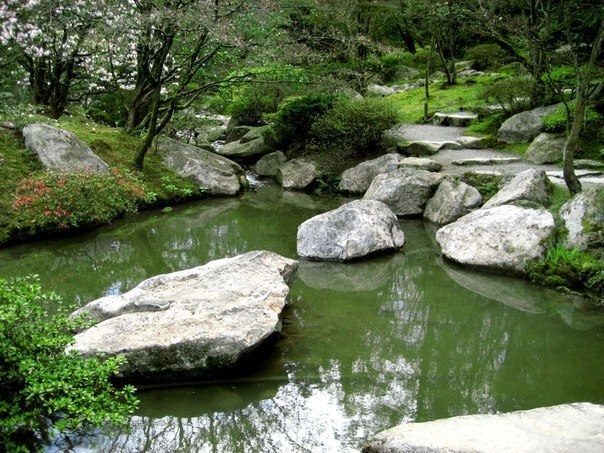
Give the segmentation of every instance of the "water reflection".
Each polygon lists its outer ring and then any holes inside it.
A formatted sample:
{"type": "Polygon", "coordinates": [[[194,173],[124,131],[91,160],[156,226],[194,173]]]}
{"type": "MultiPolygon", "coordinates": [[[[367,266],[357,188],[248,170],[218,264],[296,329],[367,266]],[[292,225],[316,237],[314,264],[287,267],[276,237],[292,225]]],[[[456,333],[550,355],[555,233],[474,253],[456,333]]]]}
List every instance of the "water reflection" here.
{"type": "MultiPolygon", "coordinates": [[[[439,260],[432,234],[421,222],[403,221],[406,239],[405,252],[350,264],[303,262],[292,285],[289,304],[284,313],[284,334],[244,376],[229,381],[196,383],[177,388],[146,389],[140,392],[141,407],[131,421],[132,432],[98,438],[80,450],[123,452],[142,451],[247,452],[251,451],[326,452],[356,451],[373,433],[405,421],[422,421],[462,414],[517,410],[577,401],[604,403],[604,367],[602,318],[577,312],[569,299],[527,286],[524,282],[460,270],[439,260]]],[[[262,187],[238,199],[215,200],[176,209],[169,213],[148,213],[76,239],[18,247],[0,251],[0,276],[39,273],[46,287],[81,303],[108,294],[122,293],[150,275],[192,267],[214,259],[256,249],[266,249],[294,257],[296,228],[302,221],[343,201],[335,199],[322,204],[315,197],[262,187]]]]}

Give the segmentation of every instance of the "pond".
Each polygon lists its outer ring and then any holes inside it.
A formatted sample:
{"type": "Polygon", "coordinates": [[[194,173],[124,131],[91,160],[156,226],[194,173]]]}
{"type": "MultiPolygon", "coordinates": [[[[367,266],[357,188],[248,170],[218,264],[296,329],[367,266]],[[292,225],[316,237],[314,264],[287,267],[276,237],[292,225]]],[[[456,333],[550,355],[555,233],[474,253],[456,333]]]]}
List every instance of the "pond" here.
{"type": "MultiPolygon", "coordinates": [[[[351,264],[302,262],[291,287],[289,303],[285,310],[283,336],[263,350],[243,374],[223,381],[187,383],[139,390],[140,407],[131,420],[131,432],[87,439],[76,451],[131,452],[356,452],[374,433],[404,422],[423,421],[463,414],[504,412],[581,401],[604,404],[604,317],[577,311],[574,299],[526,284],[523,280],[468,271],[441,260],[434,238],[435,227],[416,220],[401,220],[407,243],[403,252],[351,264]]],[[[264,248],[294,258],[297,226],[304,220],[347,201],[339,198],[318,198],[265,185],[238,198],[210,200],[178,207],[168,212],[146,212],[76,238],[22,245],[0,250],[0,277],[39,273],[43,286],[80,306],[103,295],[124,293],[147,277],[200,265],[215,259],[264,248]]]]}

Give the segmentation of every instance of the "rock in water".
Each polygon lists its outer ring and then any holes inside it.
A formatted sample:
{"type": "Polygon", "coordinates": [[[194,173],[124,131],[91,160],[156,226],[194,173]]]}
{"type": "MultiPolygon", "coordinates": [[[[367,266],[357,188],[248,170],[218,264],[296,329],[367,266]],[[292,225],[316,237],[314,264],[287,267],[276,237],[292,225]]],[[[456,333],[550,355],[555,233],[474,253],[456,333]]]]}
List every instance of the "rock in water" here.
{"type": "Polygon", "coordinates": [[[373,254],[396,250],[404,245],[404,236],[396,216],[384,203],[374,200],[354,200],[334,210],[316,216],[306,221],[299,226],[297,234],[297,252],[300,257],[317,260],[347,261],[361,258],[373,254]]]}
{"type": "Polygon", "coordinates": [[[195,268],[153,277],[144,281],[130,291],[118,296],[107,296],[92,302],[77,311],[72,315],[87,313],[97,324],[75,336],[73,348],[85,356],[122,354],[129,360],[122,370],[125,379],[134,382],[153,382],[183,380],[216,376],[234,367],[242,357],[281,329],[280,314],[284,307],[289,290],[287,283],[297,267],[298,262],[268,251],[256,251],[237,256],[216,260],[195,268]]]}
{"type": "Polygon", "coordinates": [[[510,453],[558,452],[591,453],[604,451],[604,406],[587,403],[577,403],[492,415],[473,415],[461,416],[421,423],[402,424],[377,434],[362,449],[362,453],[403,453],[414,452],[437,453],[510,453]]]}
{"type": "Polygon", "coordinates": [[[281,184],[284,189],[301,190],[308,188],[315,180],[318,174],[316,164],[309,160],[302,158],[296,158],[286,162],[277,170],[276,179],[281,184]]]}
{"type": "Polygon", "coordinates": [[[551,236],[555,227],[553,215],[543,208],[535,209],[509,205],[504,205],[491,208],[481,208],[438,230],[436,234],[436,239],[444,256],[463,265],[498,272],[513,274],[524,274],[529,263],[536,258],[544,258],[547,242],[551,236]]]}
{"type": "Polygon", "coordinates": [[[422,216],[426,203],[434,194],[444,177],[443,175],[430,172],[423,170],[415,170],[404,168],[399,168],[398,170],[376,176],[365,194],[363,199],[368,199],[380,201],[386,204],[396,215],[401,217],[410,216],[422,216]]]}
{"type": "Polygon", "coordinates": [[[479,207],[482,201],[482,197],[478,190],[471,186],[461,181],[450,179],[445,179],[439,186],[434,196],[427,202],[423,217],[437,224],[445,224],[450,223],[467,214],[473,209],[479,207]]]}
{"type": "Polygon", "coordinates": [[[339,186],[341,191],[357,194],[362,194],[366,192],[374,178],[380,174],[392,172],[398,168],[404,157],[397,153],[390,153],[371,160],[363,162],[343,172],[339,186]]]}

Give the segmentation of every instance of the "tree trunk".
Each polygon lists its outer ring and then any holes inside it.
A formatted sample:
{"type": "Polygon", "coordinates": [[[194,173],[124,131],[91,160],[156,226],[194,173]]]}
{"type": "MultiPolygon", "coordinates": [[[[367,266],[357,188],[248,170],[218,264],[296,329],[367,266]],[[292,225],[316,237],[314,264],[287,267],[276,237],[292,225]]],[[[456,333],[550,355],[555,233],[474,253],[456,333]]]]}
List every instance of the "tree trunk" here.
{"type": "Polygon", "coordinates": [[[598,32],[592,47],[591,56],[586,68],[581,68],[575,52],[575,59],[574,64],[577,75],[577,94],[575,104],[575,109],[573,122],[565,144],[563,156],[563,174],[565,182],[570,192],[573,196],[581,191],[581,185],[574,171],[573,161],[575,152],[579,149],[579,136],[583,128],[587,91],[589,82],[593,76],[592,71],[600,52],[604,38],[604,20],[601,19],[598,32]]]}
{"type": "Polygon", "coordinates": [[[576,195],[577,193],[581,192],[581,184],[574,171],[574,155],[579,147],[579,135],[582,129],[583,123],[583,118],[585,107],[584,91],[579,87],[575,109],[575,114],[571,129],[566,140],[563,153],[563,172],[564,180],[569,191],[572,196],[576,195]]]}
{"type": "Polygon", "coordinates": [[[153,142],[153,140],[157,134],[157,126],[159,114],[160,98],[161,98],[160,91],[162,86],[156,86],[153,96],[153,100],[150,115],[149,124],[146,132],[144,136],[137,146],[134,155],[134,159],[133,163],[134,167],[140,170],[143,170],[145,157],[153,142]]]}

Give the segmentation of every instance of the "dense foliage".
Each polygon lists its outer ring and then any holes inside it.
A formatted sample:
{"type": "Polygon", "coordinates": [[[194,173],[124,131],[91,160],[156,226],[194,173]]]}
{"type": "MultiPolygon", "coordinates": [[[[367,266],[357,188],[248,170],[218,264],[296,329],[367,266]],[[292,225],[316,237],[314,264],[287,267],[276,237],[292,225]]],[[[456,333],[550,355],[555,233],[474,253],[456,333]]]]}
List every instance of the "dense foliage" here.
{"type": "Polygon", "coordinates": [[[68,435],[99,427],[123,426],[137,404],[134,387],[117,388],[111,382],[112,377],[117,374],[123,358],[112,358],[105,360],[80,358],[75,352],[66,353],[66,349],[73,341],[72,332],[80,322],[70,320],[61,309],[49,318],[48,307],[60,306],[60,301],[56,295],[43,292],[36,276],[0,281],[0,443],[3,451],[26,452],[37,450],[58,434],[68,435]]]}

